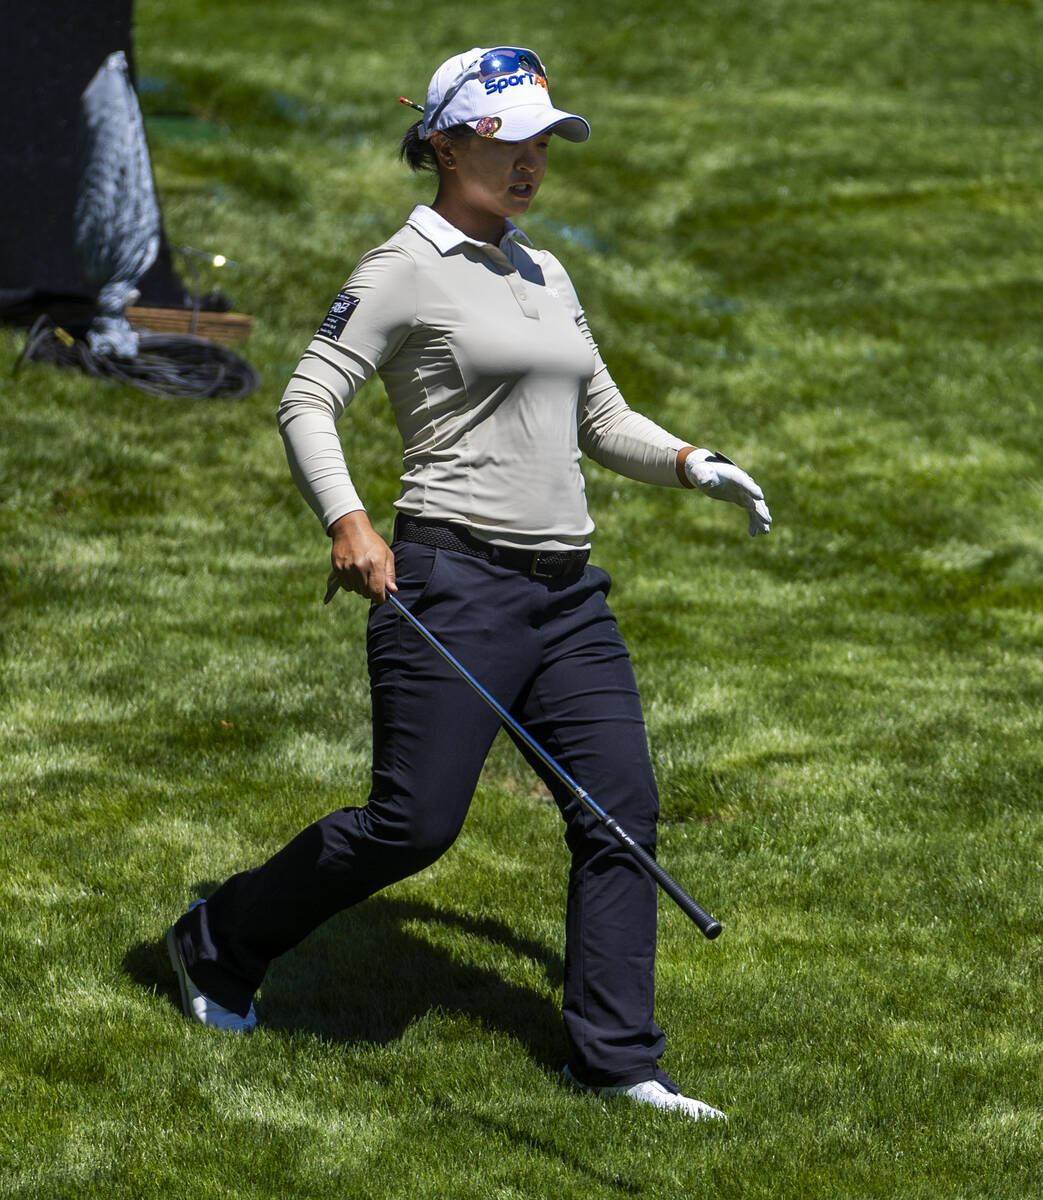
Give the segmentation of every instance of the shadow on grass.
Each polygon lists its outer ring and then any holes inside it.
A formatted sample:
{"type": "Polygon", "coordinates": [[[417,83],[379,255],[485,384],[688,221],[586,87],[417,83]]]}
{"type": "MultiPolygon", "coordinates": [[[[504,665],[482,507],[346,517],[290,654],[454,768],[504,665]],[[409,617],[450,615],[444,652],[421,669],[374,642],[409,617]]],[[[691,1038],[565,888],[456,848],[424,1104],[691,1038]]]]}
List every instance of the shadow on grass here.
{"type": "MultiPolygon", "coordinates": [[[[273,963],[256,1002],[259,1024],[273,1031],[309,1032],[324,1040],[345,1044],[383,1044],[398,1040],[412,1023],[432,1012],[462,1015],[515,1038],[537,1063],[556,1076],[567,1055],[557,1002],[509,981],[492,965],[478,965],[477,959],[495,963],[508,955],[536,965],[557,993],[562,981],[563,963],[560,953],[536,940],[522,938],[502,923],[425,903],[376,897],[333,917],[290,952],[273,963]]],[[[503,1137],[540,1156],[556,1160],[597,1185],[629,1196],[643,1190],[633,1181],[594,1170],[554,1136],[544,1137],[501,1120],[462,1111],[444,1101],[434,1101],[445,1116],[503,1137]]],[[[130,948],[123,959],[124,969],[135,982],[180,1009],[180,1001],[162,937],[130,948]]],[[[197,885],[196,894],[208,895],[218,886],[213,881],[197,885]]],[[[460,1037],[474,1037],[474,1028],[468,1021],[460,1037]]]]}
{"type": "Polygon", "coordinates": [[[644,1195],[642,1186],[619,1175],[612,1176],[593,1168],[576,1155],[575,1148],[569,1145],[567,1131],[558,1136],[544,1137],[505,1121],[474,1112],[465,1113],[436,1096],[431,1106],[441,1111],[444,1120],[476,1126],[481,1132],[506,1139],[518,1146],[539,1156],[559,1162],[569,1170],[602,1187],[628,1195],[644,1195]]]}
{"type": "MultiPolygon", "coordinates": [[[[273,963],[256,1001],[259,1022],[271,1030],[307,1031],[323,1039],[348,1044],[381,1044],[397,1040],[413,1022],[431,1012],[465,1015],[516,1038],[539,1063],[557,1071],[566,1054],[558,1006],[545,996],[506,980],[494,964],[508,955],[537,965],[556,992],[564,974],[561,955],[538,941],[522,938],[501,923],[418,902],[375,897],[332,918],[291,951],[273,963]]],[[[133,946],[124,956],[123,967],[134,981],[181,1007],[163,939],[133,946]]],[[[208,895],[216,885],[200,885],[196,894],[208,895]]]]}

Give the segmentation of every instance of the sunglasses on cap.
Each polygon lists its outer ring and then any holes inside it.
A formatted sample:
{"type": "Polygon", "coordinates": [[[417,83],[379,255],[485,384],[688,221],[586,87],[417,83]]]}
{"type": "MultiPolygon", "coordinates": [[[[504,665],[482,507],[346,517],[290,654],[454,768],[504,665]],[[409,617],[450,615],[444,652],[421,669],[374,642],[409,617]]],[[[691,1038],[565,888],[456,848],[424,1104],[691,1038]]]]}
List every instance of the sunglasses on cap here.
{"type": "Polygon", "coordinates": [[[448,89],[429,120],[423,123],[428,132],[434,131],[438,118],[465,83],[475,79],[484,82],[495,77],[529,71],[547,81],[547,73],[538,55],[531,50],[515,47],[499,47],[488,51],[462,72],[448,89]]]}

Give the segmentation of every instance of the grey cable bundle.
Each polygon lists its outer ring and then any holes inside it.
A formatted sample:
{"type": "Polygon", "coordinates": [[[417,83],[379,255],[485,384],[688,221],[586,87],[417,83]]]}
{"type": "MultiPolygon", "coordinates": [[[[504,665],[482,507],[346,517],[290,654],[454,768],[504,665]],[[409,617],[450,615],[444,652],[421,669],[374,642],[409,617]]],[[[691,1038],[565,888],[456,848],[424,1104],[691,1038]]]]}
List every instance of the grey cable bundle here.
{"type": "Polygon", "coordinates": [[[76,251],[85,277],[97,289],[98,312],[86,337],[92,353],[132,358],[138,351],[138,337],[125,317],[125,309],[137,296],[136,283],[157,258],[160,243],[161,225],[141,111],[131,82],[124,51],[111,53],[82,94],[80,116],[80,180],[74,216],[76,251]]]}

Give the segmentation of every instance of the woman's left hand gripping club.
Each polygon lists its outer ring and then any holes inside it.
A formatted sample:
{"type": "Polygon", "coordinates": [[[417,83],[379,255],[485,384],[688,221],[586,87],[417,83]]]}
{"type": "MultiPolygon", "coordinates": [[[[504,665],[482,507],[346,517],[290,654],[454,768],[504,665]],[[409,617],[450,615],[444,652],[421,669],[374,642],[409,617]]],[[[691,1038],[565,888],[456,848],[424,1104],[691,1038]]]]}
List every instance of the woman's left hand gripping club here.
{"type": "Polygon", "coordinates": [[[364,510],[356,510],[337,519],[330,527],[328,532],[332,540],[331,557],[332,569],[327,583],[326,604],[339,587],[358,593],[367,599],[380,603],[384,602],[387,591],[396,592],[394,555],[386,542],[373,528],[364,510]]]}

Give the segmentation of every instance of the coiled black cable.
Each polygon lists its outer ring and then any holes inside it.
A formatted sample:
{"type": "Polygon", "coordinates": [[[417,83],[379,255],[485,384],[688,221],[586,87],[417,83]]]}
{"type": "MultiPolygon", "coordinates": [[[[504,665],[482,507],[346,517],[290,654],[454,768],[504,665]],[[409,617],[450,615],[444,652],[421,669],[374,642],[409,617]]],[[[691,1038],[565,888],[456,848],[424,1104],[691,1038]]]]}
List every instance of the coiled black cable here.
{"type": "Polygon", "coordinates": [[[261,384],[260,376],[251,365],[230,350],[197,336],[139,331],[139,353],[133,358],[94,354],[85,340],[75,337],[57,325],[49,315],[41,314],[31,328],[24,347],[15,364],[16,373],[26,360],[77,369],[95,378],[111,378],[152,394],[183,397],[239,399],[252,393],[261,384]]]}

